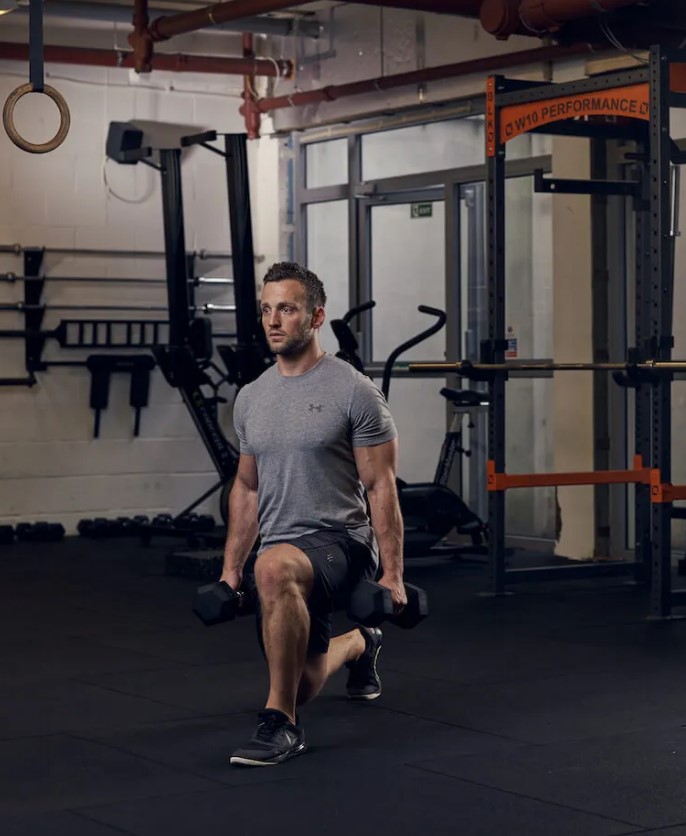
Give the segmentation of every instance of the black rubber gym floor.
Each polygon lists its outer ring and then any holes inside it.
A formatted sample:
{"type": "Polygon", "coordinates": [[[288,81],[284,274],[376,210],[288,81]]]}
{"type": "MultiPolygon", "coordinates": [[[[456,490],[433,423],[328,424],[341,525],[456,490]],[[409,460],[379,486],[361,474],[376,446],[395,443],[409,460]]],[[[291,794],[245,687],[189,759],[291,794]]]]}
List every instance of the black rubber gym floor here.
{"type": "Polygon", "coordinates": [[[383,836],[390,833],[531,836],[649,834],[686,835],[686,622],[649,623],[644,591],[615,581],[530,586],[500,600],[475,594],[487,585],[484,567],[448,561],[409,561],[406,578],[427,588],[432,615],[413,632],[388,627],[380,664],[385,693],[372,704],[354,704],[345,699],[345,671],[338,674],[302,716],[310,748],[308,754],[280,766],[256,769],[229,767],[226,756],[252,734],[266,691],[266,674],[250,618],[206,629],[190,611],[197,581],[164,575],[164,555],[176,546],[168,540],[146,549],[130,539],[102,543],[70,538],[59,544],[0,546],[0,603],[2,613],[0,703],[0,835],[5,836],[105,836],[119,832],[139,836],[259,836],[272,833],[383,836]]]}

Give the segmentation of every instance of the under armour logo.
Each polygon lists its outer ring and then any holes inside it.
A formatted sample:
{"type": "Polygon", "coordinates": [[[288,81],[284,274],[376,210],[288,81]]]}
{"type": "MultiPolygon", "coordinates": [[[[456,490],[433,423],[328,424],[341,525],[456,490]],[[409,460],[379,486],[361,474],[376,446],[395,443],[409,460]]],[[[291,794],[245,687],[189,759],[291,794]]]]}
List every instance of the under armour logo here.
{"type": "Polygon", "coordinates": [[[310,403],[309,406],[309,412],[313,412],[316,411],[320,414],[324,406],[321,404],[314,404],[310,403]]]}

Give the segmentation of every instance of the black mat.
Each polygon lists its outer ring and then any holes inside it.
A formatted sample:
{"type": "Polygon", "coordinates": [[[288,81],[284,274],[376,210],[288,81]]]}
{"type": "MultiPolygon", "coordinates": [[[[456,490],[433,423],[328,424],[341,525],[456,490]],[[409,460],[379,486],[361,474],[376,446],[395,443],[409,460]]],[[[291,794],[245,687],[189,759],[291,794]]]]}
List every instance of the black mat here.
{"type": "Polygon", "coordinates": [[[686,759],[686,729],[680,726],[671,730],[613,735],[540,747],[531,746],[499,752],[497,759],[482,755],[460,756],[451,755],[413,763],[417,767],[511,793],[565,805],[573,809],[631,822],[637,827],[652,828],[671,826],[686,821],[686,793],[684,789],[684,763],[686,759]]]}
{"type": "MultiPolygon", "coordinates": [[[[18,544],[0,549],[0,605],[6,630],[0,640],[0,835],[5,836],[101,836],[105,833],[177,836],[225,834],[335,834],[435,833],[465,836],[659,833],[686,836],[686,794],[682,787],[686,717],[686,622],[648,624],[645,592],[626,582],[595,581],[525,586],[504,599],[478,595],[488,587],[484,567],[447,560],[408,561],[407,579],[425,586],[431,600],[431,617],[414,632],[387,627],[380,665],[385,689],[380,701],[352,704],[345,697],[345,670],[333,677],[316,702],[301,711],[310,751],[304,756],[274,769],[238,769],[227,764],[227,755],[253,733],[256,711],[263,703],[268,682],[250,618],[206,630],[190,612],[196,582],[164,575],[164,558],[173,542],[144,548],[132,541],[93,543],[71,538],[52,547],[18,544]]],[[[339,614],[335,625],[344,630],[348,622],[339,614]]]]}
{"type": "Polygon", "coordinates": [[[3,770],[2,792],[3,796],[3,813],[11,815],[74,809],[93,803],[109,803],[134,798],[147,798],[159,795],[194,792],[211,789],[214,782],[186,771],[165,766],[157,761],[141,757],[134,757],[124,752],[90,741],[62,735],[10,741],[0,743],[0,762],[11,765],[11,770],[3,770]]]}
{"type": "Polygon", "coordinates": [[[490,836],[497,833],[555,836],[607,836],[626,832],[627,825],[509,794],[502,793],[402,766],[380,772],[371,763],[355,772],[326,770],[307,776],[308,758],[314,755],[302,757],[288,766],[289,780],[262,783],[248,805],[244,787],[211,792],[85,809],[79,812],[99,822],[110,824],[136,836],[157,836],[162,833],[201,833],[205,836],[226,836],[227,830],[245,836],[260,836],[274,832],[313,836],[327,832],[374,836],[391,833],[490,836]]]}
{"type": "Polygon", "coordinates": [[[117,831],[113,830],[111,826],[102,824],[82,816],[77,813],[65,812],[58,812],[38,815],[27,815],[19,817],[8,817],[0,816],[0,832],[5,836],[113,836],[117,831]]]}

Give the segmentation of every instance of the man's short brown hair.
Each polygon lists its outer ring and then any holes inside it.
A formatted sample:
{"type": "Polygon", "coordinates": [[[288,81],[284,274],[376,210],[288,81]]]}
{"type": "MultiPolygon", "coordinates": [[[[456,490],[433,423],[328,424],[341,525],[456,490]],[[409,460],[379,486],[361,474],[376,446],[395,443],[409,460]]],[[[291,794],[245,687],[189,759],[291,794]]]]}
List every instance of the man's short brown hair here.
{"type": "Polygon", "coordinates": [[[265,275],[263,280],[264,284],[271,282],[275,282],[287,280],[295,280],[301,283],[305,290],[308,308],[311,312],[315,307],[325,307],[327,299],[323,284],[316,274],[294,262],[279,262],[272,265],[265,275]]]}

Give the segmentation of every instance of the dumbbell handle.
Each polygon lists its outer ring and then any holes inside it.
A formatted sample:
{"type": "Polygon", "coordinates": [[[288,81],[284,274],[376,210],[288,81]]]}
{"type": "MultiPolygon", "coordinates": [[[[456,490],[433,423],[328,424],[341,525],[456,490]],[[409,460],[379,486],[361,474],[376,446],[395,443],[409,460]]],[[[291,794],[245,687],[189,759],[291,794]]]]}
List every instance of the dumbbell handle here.
{"type": "Polygon", "coordinates": [[[231,595],[237,596],[237,609],[240,610],[245,604],[247,599],[245,591],[241,589],[235,590],[225,581],[218,581],[217,584],[230,590],[231,595]]]}
{"type": "Polygon", "coordinates": [[[231,620],[238,615],[248,615],[251,611],[251,596],[248,590],[234,590],[226,581],[217,581],[199,588],[196,594],[196,601],[193,610],[206,626],[210,626],[231,620]]]}
{"type": "Polygon", "coordinates": [[[425,592],[419,588],[412,585],[406,584],[405,589],[408,601],[407,605],[397,610],[394,606],[391,590],[370,580],[363,580],[353,592],[348,607],[348,614],[350,618],[368,626],[377,626],[386,621],[404,629],[412,628],[425,618],[428,613],[428,606],[425,592]]]}

